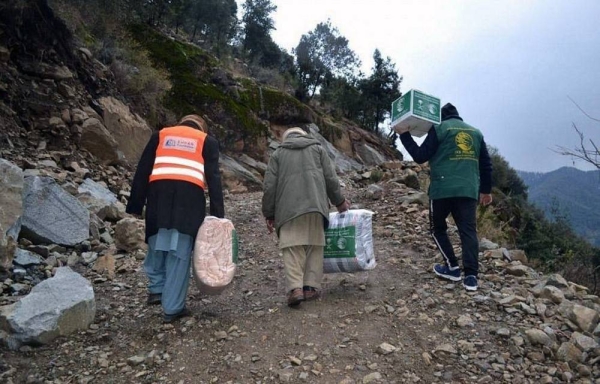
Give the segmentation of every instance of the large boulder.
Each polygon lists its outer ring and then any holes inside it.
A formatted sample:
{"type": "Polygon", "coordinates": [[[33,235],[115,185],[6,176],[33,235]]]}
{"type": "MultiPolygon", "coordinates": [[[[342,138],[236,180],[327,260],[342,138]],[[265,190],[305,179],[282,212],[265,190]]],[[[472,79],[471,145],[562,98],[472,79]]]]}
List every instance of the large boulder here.
{"type": "Polygon", "coordinates": [[[62,188],[51,178],[35,176],[26,178],[23,201],[23,211],[21,235],[35,243],[53,243],[68,246],[74,246],[89,238],[90,212],[78,200],[62,188]]]}
{"type": "Polygon", "coordinates": [[[93,213],[97,215],[101,220],[117,221],[125,217],[125,207],[122,203],[118,201],[117,196],[107,188],[100,184],[88,178],[78,187],[78,192],[77,199],[87,208],[93,213]]]}
{"type": "Polygon", "coordinates": [[[77,190],[77,198],[91,213],[97,214],[104,209],[117,202],[118,200],[115,194],[102,185],[88,178],[81,184],[79,186],[77,190]]]}
{"type": "Polygon", "coordinates": [[[219,160],[220,170],[223,183],[223,187],[234,193],[237,192],[245,192],[249,189],[261,189],[263,184],[262,185],[261,175],[257,172],[251,172],[234,159],[221,153],[219,160]]]}
{"type": "Polygon", "coordinates": [[[569,284],[566,279],[559,274],[550,274],[546,280],[546,285],[548,286],[552,286],[556,287],[560,289],[567,289],[569,288],[569,284]]]}
{"type": "Polygon", "coordinates": [[[117,249],[129,252],[133,252],[140,249],[144,250],[148,248],[145,242],[145,228],[144,221],[133,218],[125,218],[118,222],[115,227],[115,244],[117,249]]]}
{"type": "Polygon", "coordinates": [[[13,262],[15,264],[26,268],[31,266],[38,265],[42,264],[42,257],[36,253],[21,249],[18,248],[15,253],[15,256],[13,262]]]}
{"type": "Polygon", "coordinates": [[[89,118],[83,122],[82,128],[82,132],[80,140],[80,146],[88,151],[98,159],[106,164],[112,164],[117,162],[122,158],[122,154],[118,152],[118,147],[117,143],[105,126],[96,118],[89,118]]]}
{"type": "Polygon", "coordinates": [[[239,161],[257,171],[262,175],[264,175],[267,169],[267,164],[264,163],[256,160],[245,154],[243,154],[239,156],[239,161]]]}
{"type": "Polygon", "coordinates": [[[102,116],[105,126],[117,143],[118,149],[123,153],[125,160],[132,164],[136,164],[140,157],[152,133],[151,129],[143,119],[138,115],[131,112],[128,106],[113,97],[105,97],[98,100],[102,108],[102,116]]]}
{"type": "Polygon", "coordinates": [[[383,155],[378,151],[372,147],[365,143],[356,143],[355,146],[356,153],[365,165],[370,166],[375,166],[383,163],[387,160],[384,155],[383,155]]]}
{"type": "Polygon", "coordinates": [[[596,326],[598,325],[600,317],[600,313],[597,311],[579,304],[574,303],[564,300],[557,310],[566,318],[571,321],[580,328],[583,332],[593,332],[596,326]]]}
{"type": "Polygon", "coordinates": [[[310,124],[308,128],[313,137],[317,139],[325,149],[335,166],[337,172],[344,173],[355,170],[357,171],[362,170],[364,166],[348,156],[344,154],[337,149],[327,140],[321,135],[318,127],[314,124],[310,124]]]}
{"type": "Polygon", "coordinates": [[[22,212],[24,178],[22,170],[14,164],[4,159],[0,159],[0,258],[0,273],[7,271],[11,266],[13,256],[16,250],[16,241],[21,225],[20,219],[22,212]]]}
{"type": "Polygon", "coordinates": [[[46,344],[57,337],[67,335],[79,330],[86,330],[94,319],[96,307],[93,288],[89,281],[68,267],[62,267],[57,269],[55,276],[36,285],[29,294],[16,303],[0,308],[0,330],[5,332],[4,342],[10,349],[18,349],[22,344],[37,345],[46,344]]]}

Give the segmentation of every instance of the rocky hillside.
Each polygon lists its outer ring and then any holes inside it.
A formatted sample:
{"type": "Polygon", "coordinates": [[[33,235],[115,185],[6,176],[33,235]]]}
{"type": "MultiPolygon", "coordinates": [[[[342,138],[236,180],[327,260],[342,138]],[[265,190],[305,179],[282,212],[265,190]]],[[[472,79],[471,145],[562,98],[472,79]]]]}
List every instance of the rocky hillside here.
{"type": "MultiPolygon", "coordinates": [[[[27,233],[34,241],[51,241],[63,245],[76,245],[85,237],[89,223],[100,223],[109,209],[112,221],[122,217],[133,169],[152,131],[144,115],[145,103],[130,102],[118,89],[115,78],[115,68],[106,66],[81,44],[45,0],[8,0],[0,9],[0,157],[3,161],[2,188],[8,191],[0,225],[2,229],[0,263],[5,271],[10,267],[14,245],[4,244],[7,231],[12,229],[13,238],[27,233]],[[23,234],[19,234],[15,213],[21,209],[14,192],[21,190],[23,176],[26,180],[24,190],[32,205],[24,207],[26,215],[37,216],[37,212],[27,212],[28,208],[39,205],[38,198],[58,215],[54,219],[63,220],[61,214],[78,217],[74,225],[80,233],[73,239],[56,239],[49,235],[38,235],[23,221],[23,234]],[[100,213],[98,203],[89,201],[99,198],[111,206],[100,213]],[[93,213],[90,220],[87,210],[76,205],[82,203],[93,213]],[[43,199],[39,194],[52,194],[53,199],[43,199]],[[64,190],[78,201],[65,197],[64,190]]],[[[156,66],[167,70],[172,87],[160,109],[160,126],[174,124],[181,114],[194,113],[202,114],[210,124],[210,133],[218,138],[222,146],[221,169],[225,189],[231,193],[260,190],[269,155],[277,146],[281,133],[290,126],[303,126],[323,143],[339,172],[349,172],[380,164],[397,155],[376,136],[346,122],[335,121],[314,111],[286,93],[261,85],[243,74],[228,72],[218,60],[193,45],[183,43],[144,26],[131,26],[128,36],[151,58],[156,66]]],[[[47,229],[71,236],[70,228],[53,227],[50,221],[47,229]]]]}
{"type": "MultiPolygon", "coordinates": [[[[106,216],[99,236],[72,246],[21,240],[11,279],[2,282],[0,321],[5,347],[0,348],[0,380],[9,383],[127,382],[204,383],[263,383],[268,382],[361,383],[507,382],[512,383],[593,383],[600,379],[600,325],[600,298],[589,294],[587,288],[566,281],[559,275],[545,276],[527,266],[527,256],[521,251],[503,249],[482,239],[480,291],[468,294],[461,285],[436,279],[430,268],[440,257],[428,235],[427,196],[418,189],[427,173],[412,163],[387,163],[381,182],[370,184],[370,174],[342,176],[345,191],[356,206],[374,210],[373,231],[378,266],[370,272],[326,275],[323,299],[291,309],[286,306],[283,268],[274,236],[268,234],[260,214],[260,193],[229,194],[226,200],[227,216],[233,220],[240,237],[240,261],[233,284],[220,296],[204,296],[192,285],[187,303],[194,315],[175,324],[163,325],[159,308],[146,306],[146,281],[142,268],[143,229],[135,219],[124,218],[115,223],[106,216]],[[51,306],[45,305],[46,292],[63,292],[53,297],[51,306]],[[53,279],[38,281],[57,272],[53,279]]],[[[457,228],[451,227],[451,239],[458,241],[457,228]]]]}
{"type": "MultiPolygon", "coordinates": [[[[119,92],[115,82],[115,74],[86,48],[79,45],[69,29],[44,0],[17,1],[10,0],[0,10],[0,67],[0,121],[3,127],[0,137],[0,156],[26,169],[35,167],[39,161],[50,160],[67,169],[74,160],[94,174],[96,167],[88,164],[101,164],[130,169],[135,164],[152,130],[145,118],[144,105],[128,99],[119,92]],[[19,156],[32,149],[38,150],[34,162],[26,165],[19,156]]],[[[222,164],[226,187],[233,192],[260,189],[262,176],[269,154],[277,145],[277,140],[282,131],[291,126],[309,127],[325,144],[339,171],[344,172],[378,164],[399,156],[376,136],[344,121],[335,121],[314,111],[286,93],[257,83],[247,76],[230,72],[216,59],[195,46],[180,42],[144,26],[131,26],[129,34],[145,50],[156,66],[167,70],[172,87],[165,98],[157,124],[161,126],[174,124],[178,116],[190,113],[202,114],[210,123],[210,132],[220,140],[224,154],[222,164]]],[[[115,193],[121,186],[108,185],[115,193]]]]}
{"type": "MultiPolygon", "coordinates": [[[[523,251],[502,249],[486,240],[481,242],[481,290],[468,295],[461,286],[436,280],[430,270],[439,256],[428,235],[427,170],[409,162],[389,161],[397,155],[376,137],[344,121],[336,121],[301,104],[284,92],[258,84],[246,74],[230,72],[201,50],[145,28],[132,26],[131,35],[146,50],[154,63],[169,72],[172,88],[159,121],[171,124],[179,114],[194,112],[204,115],[222,145],[221,167],[226,189],[226,213],[239,231],[240,261],[233,285],[220,296],[203,296],[192,286],[188,302],[194,316],[174,324],[162,325],[159,308],[145,306],[143,222],[124,214],[134,164],[152,130],[142,105],[127,99],[116,87],[114,73],[76,40],[45,0],[7,1],[0,8],[0,380],[7,383],[156,383],[254,383],[277,382],[372,383],[438,382],[589,383],[600,380],[600,299],[558,275],[545,276],[529,267],[523,251]],[[297,124],[307,128],[323,143],[338,170],[346,193],[356,206],[374,210],[373,232],[378,266],[368,273],[327,275],[323,299],[292,310],[285,305],[283,269],[275,238],[267,233],[260,211],[260,187],[269,153],[277,147],[282,130],[297,124]]],[[[457,242],[457,232],[453,226],[450,234],[457,242]]]]}
{"type": "MultiPolygon", "coordinates": [[[[39,212],[27,210],[38,205],[40,199],[56,214],[52,220],[76,217],[73,227],[54,226],[48,221],[44,230],[69,237],[76,226],[78,235],[69,239],[37,234],[23,221],[23,232],[34,241],[49,241],[64,245],[80,244],[89,226],[100,230],[106,211],[110,211],[109,221],[122,218],[133,169],[152,131],[143,114],[143,105],[132,104],[119,92],[115,82],[115,73],[96,58],[89,49],[79,45],[71,32],[45,0],[8,1],[0,8],[0,157],[3,161],[2,188],[12,192],[19,191],[25,176],[25,205],[25,214],[35,218],[39,212]],[[91,219],[87,210],[80,207],[80,203],[91,210],[91,219]],[[102,209],[94,199],[102,199],[102,209]],[[47,193],[52,199],[41,198],[47,193]]],[[[161,125],[175,124],[177,116],[189,113],[202,114],[210,124],[210,133],[218,138],[222,144],[221,169],[225,189],[231,194],[260,189],[269,154],[277,147],[280,134],[290,126],[304,126],[323,143],[339,172],[349,172],[380,164],[397,155],[376,136],[350,124],[335,121],[312,110],[286,93],[260,85],[244,75],[234,75],[224,69],[216,59],[195,46],[179,42],[151,29],[132,25],[130,37],[147,50],[156,65],[169,71],[172,89],[165,99],[161,125]]],[[[12,230],[12,237],[19,236],[16,212],[22,208],[13,194],[7,194],[0,223],[1,233],[0,265],[4,274],[11,265],[15,246],[7,243],[7,230],[12,230]]],[[[102,231],[95,230],[96,240],[102,231]]]]}

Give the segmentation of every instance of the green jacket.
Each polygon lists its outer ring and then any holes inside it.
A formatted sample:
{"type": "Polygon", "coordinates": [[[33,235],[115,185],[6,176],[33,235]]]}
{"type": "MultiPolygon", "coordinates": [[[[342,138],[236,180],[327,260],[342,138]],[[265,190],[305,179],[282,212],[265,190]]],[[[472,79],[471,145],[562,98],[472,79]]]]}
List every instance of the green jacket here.
{"type": "Polygon", "coordinates": [[[435,154],[430,160],[431,181],[429,195],[432,200],[452,197],[467,197],[475,199],[479,198],[480,177],[479,164],[481,145],[483,135],[479,130],[465,123],[459,119],[451,118],[434,127],[439,141],[439,147],[435,154]]]}
{"type": "Polygon", "coordinates": [[[329,208],[328,199],[335,206],[342,204],[344,200],[336,173],[333,165],[325,150],[316,139],[309,135],[303,135],[292,132],[271,156],[264,179],[264,193],[262,201],[262,213],[268,219],[274,219],[277,233],[283,224],[301,215],[312,212],[320,212],[326,221],[329,216],[329,208]]]}

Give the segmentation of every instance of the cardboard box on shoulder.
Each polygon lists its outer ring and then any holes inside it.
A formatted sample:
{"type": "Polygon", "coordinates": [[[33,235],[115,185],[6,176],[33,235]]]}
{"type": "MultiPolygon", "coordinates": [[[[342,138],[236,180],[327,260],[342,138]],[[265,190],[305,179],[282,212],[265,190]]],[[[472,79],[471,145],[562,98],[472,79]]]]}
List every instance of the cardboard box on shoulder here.
{"type": "Polygon", "coordinates": [[[409,131],[413,136],[422,137],[428,132],[432,124],[440,124],[441,120],[441,112],[440,99],[417,90],[411,89],[392,103],[391,122],[392,129],[399,133],[403,133],[409,131]]]}

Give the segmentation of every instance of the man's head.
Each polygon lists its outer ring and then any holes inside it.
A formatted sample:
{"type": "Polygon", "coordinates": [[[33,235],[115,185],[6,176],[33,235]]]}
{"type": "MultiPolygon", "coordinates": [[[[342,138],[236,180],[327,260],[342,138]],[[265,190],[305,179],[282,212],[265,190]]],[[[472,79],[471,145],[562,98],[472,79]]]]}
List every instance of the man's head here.
{"type": "Polygon", "coordinates": [[[303,129],[298,127],[295,127],[287,129],[284,133],[283,133],[281,141],[285,141],[288,136],[293,133],[302,134],[300,135],[305,135],[308,133],[303,129]]]}
{"type": "Polygon", "coordinates": [[[184,125],[190,127],[200,130],[206,133],[208,132],[208,126],[204,119],[197,115],[193,114],[192,115],[188,115],[183,117],[179,122],[178,124],[180,125],[184,125]]]}
{"type": "Polygon", "coordinates": [[[446,103],[442,108],[441,113],[441,117],[442,121],[447,119],[459,117],[459,114],[455,106],[454,106],[450,103],[446,103]]]}

